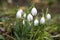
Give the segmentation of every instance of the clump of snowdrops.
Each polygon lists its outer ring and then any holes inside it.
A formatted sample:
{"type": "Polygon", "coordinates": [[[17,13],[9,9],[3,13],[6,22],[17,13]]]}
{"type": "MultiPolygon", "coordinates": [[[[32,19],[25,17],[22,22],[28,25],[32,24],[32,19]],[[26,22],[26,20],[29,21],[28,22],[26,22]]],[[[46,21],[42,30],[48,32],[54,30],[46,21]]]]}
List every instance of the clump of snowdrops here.
{"type": "Polygon", "coordinates": [[[16,23],[14,29],[14,34],[16,38],[16,40],[54,40],[50,37],[52,36],[45,30],[47,28],[46,23],[50,24],[49,23],[48,21],[52,20],[51,19],[51,15],[52,14],[48,13],[48,8],[46,8],[46,12],[45,14],[43,9],[42,8],[41,17],[37,15],[39,15],[36,7],[33,7],[29,10],[23,11],[21,8],[17,11],[16,16],[16,23]]]}

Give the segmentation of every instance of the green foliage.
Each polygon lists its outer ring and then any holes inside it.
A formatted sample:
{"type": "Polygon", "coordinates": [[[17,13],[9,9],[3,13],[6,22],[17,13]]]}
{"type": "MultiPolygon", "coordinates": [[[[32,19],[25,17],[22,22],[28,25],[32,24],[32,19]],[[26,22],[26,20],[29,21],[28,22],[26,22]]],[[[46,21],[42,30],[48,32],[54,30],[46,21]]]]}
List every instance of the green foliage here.
{"type": "Polygon", "coordinates": [[[3,35],[0,35],[0,40],[5,40],[5,39],[3,35]]]}

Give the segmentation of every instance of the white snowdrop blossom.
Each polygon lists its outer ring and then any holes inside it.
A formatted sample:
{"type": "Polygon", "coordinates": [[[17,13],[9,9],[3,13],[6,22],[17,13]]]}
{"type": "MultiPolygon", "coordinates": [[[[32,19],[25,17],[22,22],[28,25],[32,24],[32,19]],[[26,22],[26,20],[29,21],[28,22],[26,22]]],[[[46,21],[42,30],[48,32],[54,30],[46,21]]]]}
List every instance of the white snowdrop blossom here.
{"type": "Polygon", "coordinates": [[[30,14],[27,15],[27,20],[30,21],[34,20],[33,19],[33,16],[30,14]]]}
{"type": "Polygon", "coordinates": [[[26,18],[26,13],[25,14],[24,12],[23,17],[26,18]]]}
{"type": "Polygon", "coordinates": [[[39,22],[38,19],[35,19],[34,22],[34,26],[37,26],[39,22]]]}
{"type": "Polygon", "coordinates": [[[25,20],[23,20],[23,25],[25,25],[25,20]]]}
{"type": "Polygon", "coordinates": [[[22,17],[21,13],[17,13],[16,16],[17,18],[21,18],[22,17]]]}
{"type": "Polygon", "coordinates": [[[49,21],[51,19],[51,15],[49,14],[47,14],[46,17],[49,21]]]}
{"type": "Polygon", "coordinates": [[[31,11],[32,15],[35,16],[37,15],[37,10],[34,6],[31,11]]]}
{"type": "Polygon", "coordinates": [[[18,11],[16,15],[17,18],[21,18],[23,13],[23,10],[21,9],[19,10],[18,11]]]}
{"type": "Polygon", "coordinates": [[[43,16],[40,20],[40,23],[43,24],[45,23],[45,18],[43,16]]]}

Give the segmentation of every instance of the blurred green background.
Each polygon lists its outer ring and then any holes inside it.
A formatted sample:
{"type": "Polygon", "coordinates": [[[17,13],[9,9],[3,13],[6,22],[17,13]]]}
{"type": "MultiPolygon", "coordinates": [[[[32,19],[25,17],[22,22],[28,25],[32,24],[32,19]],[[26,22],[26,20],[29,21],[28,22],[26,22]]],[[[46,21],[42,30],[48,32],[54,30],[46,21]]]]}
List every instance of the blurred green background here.
{"type": "MultiPolygon", "coordinates": [[[[25,11],[27,8],[31,7],[32,4],[35,4],[35,6],[37,9],[39,14],[41,14],[42,10],[41,12],[42,9],[46,10],[46,8],[49,8],[49,12],[52,16],[52,23],[51,27],[53,27],[49,29],[48,27],[48,32],[52,34],[52,35],[59,34],[60,34],[60,0],[0,0],[0,27],[5,28],[7,30],[3,32],[0,32],[0,34],[5,33],[9,34],[10,36],[11,34],[11,30],[12,28],[10,27],[14,25],[10,25],[14,23],[15,23],[16,19],[15,21],[16,17],[16,14],[19,8],[21,8],[25,11]]],[[[60,37],[56,37],[58,38],[53,38],[56,40],[60,40],[60,37]]],[[[2,40],[4,37],[1,36],[2,40]]],[[[7,39],[9,37],[5,38],[7,39]]],[[[10,39],[10,40],[11,40],[12,39],[10,39]]],[[[9,40],[9,39],[8,39],[8,40],[9,40]]]]}
{"type": "Polygon", "coordinates": [[[29,7],[34,3],[36,7],[38,10],[38,12],[41,12],[41,9],[46,9],[48,6],[49,10],[49,13],[54,14],[60,14],[60,0],[0,0],[0,18],[1,16],[1,15],[10,14],[15,14],[17,12],[15,11],[19,9],[17,8],[22,8],[24,10],[28,7],[29,7]]]}

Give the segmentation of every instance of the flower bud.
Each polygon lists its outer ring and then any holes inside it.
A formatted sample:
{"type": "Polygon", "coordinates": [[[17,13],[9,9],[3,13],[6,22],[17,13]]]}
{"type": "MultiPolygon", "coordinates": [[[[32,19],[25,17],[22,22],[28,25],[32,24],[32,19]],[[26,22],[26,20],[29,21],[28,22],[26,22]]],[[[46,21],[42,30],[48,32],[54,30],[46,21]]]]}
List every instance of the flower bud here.
{"type": "Polygon", "coordinates": [[[47,14],[46,17],[49,21],[51,19],[51,15],[49,14],[47,14]]]}
{"type": "Polygon", "coordinates": [[[37,14],[37,10],[34,6],[34,8],[32,8],[31,12],[33,16],[36,16],[37,14]]]}
{"type": "Polygon", "coordinates": [[[32,21],[33,20],[33,16],[30,14],[28,14],[27,19],[28,21],[32,21]]]}
{"type": "Polygon", "coordinates": [[[23,20],[23,25],[25,25],[25,20],[23,20]]]}
{"type": "Polygon", "coordinates": [[[36,18],[34,21],[34,26],[37,26],[39,22],[36,18]]]}
{"type": "Polygon", "coordinates": [[[16,14],[17,19],[18,18],[21,18],[22,14],[21,16],[21,12],[20,14],[16,14]]]}
{"type": "Polygon", "coordinates": [[[26,13],[25,14],[24,12],[23,17],[26,18],[26,13]]]}
{"type": "Polygon", "coordinates": [[[21,8],[20,11],[19,9],[16,15],[17,18],[21,18],[23,11],[21,8]]]}
{"type": "Polygon", "coordinates": [[[45,18],[43,16],[40,20],[40,23],[43,24],[45,23],[45,18]]]}

